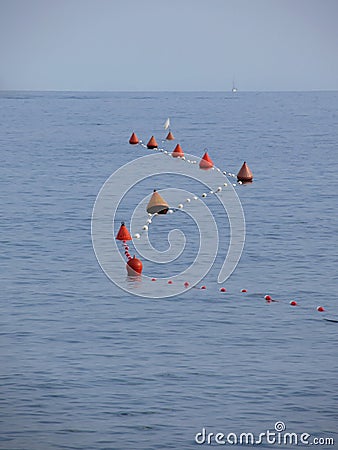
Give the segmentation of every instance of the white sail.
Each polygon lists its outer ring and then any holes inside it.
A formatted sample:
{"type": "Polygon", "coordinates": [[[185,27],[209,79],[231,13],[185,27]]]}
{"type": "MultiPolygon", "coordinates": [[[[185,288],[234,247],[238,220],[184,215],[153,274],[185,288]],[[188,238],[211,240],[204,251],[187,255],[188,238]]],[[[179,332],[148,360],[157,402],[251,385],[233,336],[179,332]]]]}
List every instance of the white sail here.
{"type": "Polygon", "coordinates": [[[167,119],[164,124],[165,125],[163,125],[165,130],[167,130],[169,128],[170,124],[170,120],[168,117],[167,119]]]}

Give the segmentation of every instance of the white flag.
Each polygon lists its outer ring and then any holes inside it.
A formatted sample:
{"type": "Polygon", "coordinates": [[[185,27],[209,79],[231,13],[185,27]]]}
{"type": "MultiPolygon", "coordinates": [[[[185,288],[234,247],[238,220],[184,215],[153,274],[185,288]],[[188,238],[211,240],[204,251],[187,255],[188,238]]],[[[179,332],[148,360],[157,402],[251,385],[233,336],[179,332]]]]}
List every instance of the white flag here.
{"type": "Polygon", "coordinates": [[[164,124],[164,129],[167,130],[169,128],[170,124],[170,120],[168,117],[164,124]]]}

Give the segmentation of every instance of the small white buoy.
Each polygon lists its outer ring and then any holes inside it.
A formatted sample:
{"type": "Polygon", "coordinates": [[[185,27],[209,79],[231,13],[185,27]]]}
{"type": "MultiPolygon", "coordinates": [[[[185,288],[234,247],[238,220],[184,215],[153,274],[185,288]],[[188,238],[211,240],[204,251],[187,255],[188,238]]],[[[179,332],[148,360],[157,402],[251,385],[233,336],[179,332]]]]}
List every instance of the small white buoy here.
{"type": "Polygon", "coordinates": [[[187,197],[186,202],[190,203],[192,201],[190,200],[192,199],[188,198],[187,197]]]}
{"type": "Polygon", "coordinates": [[[182,156],[181,158],[182,160],[186,160],[185,156],[182,156]]]}
{"type": "Polygon", "coordinates": [[[151,224],[152,222],[151,218],[150,220],[149,218],[147,221],[147,224],[151,224]]]}
{"type": "Polygon", "coordinates": [[[137,239],[141,238],[140,237],[140,235],[141,234],[138,233],[134,234],[134,238],[137,239]]]}
{"type": "Polygon", "coordinates": [[[214,190],[213,192],[212,190],[208,193],[213,194],[214,194],[214,190]]]}
{"type": "Polygon", "coordinates": [[[146,225],[144,225],[143,228],[144,231],[148,231],[148,226],[146,225]]]}
{"type": "Polygon", "coordinates": [[[172,208],[171,210],[170,208],[168,211],[169,214],[172,214],[173,212],[172,208]]]}
{"type": "Polygon", "coordinates": [[[202,195],[203,198],[207,197],[207,195],[208,194],[204,193],[202,195]]]}
{"type": "Polygon", "coordinates": [[[224,183],[225,188],[227,185],[227,183],[224,183]]]}
{"type": "Polygon", "coordinates": [[[221,192],[222,191],[222,187],[220,185],[217,189],[217,192],[221,192]]]}
{"type": "Polygon", "coordinates": [[[198,200],[198,197],[196,196],[193,197],[194,200],[198,200]]]}
{"type": "Polygon", "coordinates": [[[168,154],[168,151],[164,150],[163,152],[164,154],[168,154]]]}
{"type": "Polygon", "coordinates": [[[225,171],[223,171],[223,174],[226,175],[228,173],[225,171]]]}
{"type": "Polygon", "coordinates": [[[243,184],[242,181],[238,181],[238,184],[241,184],[239,185],[243,184]]]}
{"type": "Polygon", "coordinates": [[[178,207],[180,209],[184,208],[183,207],[183,204],[179,204],[178,207]]]}
{"type": "Polygon", "coordinates": [[[236,183],[233,183],[233,186],[236,186],[236,183]]]}

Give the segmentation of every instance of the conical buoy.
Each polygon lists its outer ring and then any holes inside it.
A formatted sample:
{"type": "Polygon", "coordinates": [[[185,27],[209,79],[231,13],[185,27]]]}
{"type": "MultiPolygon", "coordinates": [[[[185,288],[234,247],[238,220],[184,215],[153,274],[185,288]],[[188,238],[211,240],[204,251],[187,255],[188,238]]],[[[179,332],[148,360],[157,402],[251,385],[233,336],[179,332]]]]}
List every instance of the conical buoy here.
{"type": "Polygon", "coordinates": [[[184,155],[184,153],[180,145],[181,144],[177,144],[172,153],[172,156],[175,157],[183,157],[184,155]]]}
{"type": "Polygon", "coordinates": [[[244,162],[242,166],[237,175],[237,180],[243,182],[251,182],[253,179],[253,175],[251,171],[246,162],[244,162]]]}
{"type": "Polygon", "coordinates": [[[122,222],[120,228],[116,237],[117,240],[125,241],[132,240],[132,238],[127,228],[124,223],[125,222],[122,222]]]}
{"type": "Polygon", "coordinates": [[[132,276],[139,275],[142,273],[143,266],[141,261],[137,258],[135,256],[129,260],[126,265],[128,276],[132,276]]]}
{"type": "Polygon", "coordinates": [[[174,140],[175,139],[174,136],[170,130],[166,138],[166,140],[174,140]]]}
{"type": "Polygon", "coordinates": [[[154,136],[152,136],[149,141],[147,145],[148,150],[149,149],[153,149],[158,147],[158,145],[154,136]]]}
{"type": "Polygon", "coordinates": [[[131,145],[135,145],[139,143],[139,140],[136,134],[133,132],[129,140],[129,142],[131,145]]]}
{"type": "Polygon", "coordinates": [[[212,168],[214,164],[210,157],[209,156],[207,152],[205,152],[199,164],[199,167],[202,169],[208,169],[212,168]]]}
{"type": "Polygon", "coordinates": [[[154,213],[161,214],[166,214],[169,208],[168,204],[156,190],[154,190],[154,191],[147,206],[147,212],[150,214],[156,214],[154,213]]]}

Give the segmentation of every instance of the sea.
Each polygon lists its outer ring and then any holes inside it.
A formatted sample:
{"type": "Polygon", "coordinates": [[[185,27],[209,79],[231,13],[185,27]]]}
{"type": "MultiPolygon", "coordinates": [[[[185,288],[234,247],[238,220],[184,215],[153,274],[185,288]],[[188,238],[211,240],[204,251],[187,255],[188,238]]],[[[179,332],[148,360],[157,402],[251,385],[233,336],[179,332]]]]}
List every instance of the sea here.
{"type": "MultiPolygon", "coordinates": [[[[337,244],[338,92],[32,92],[2,91],[0,95],[1,300],[0,312],[0,450],[182,450],[235,445],[273,449],[299,447],[338,448],[338,322],[337,281],[338,248],[337,244]],[[206,150],[217,168],[231,175],[223,178],[238,197],[245,217],[245,241],[242,254],[231,275],[222,284],[217,281],[230,236],[228,219],[222,215],[215,196],[195,180],[173,174],[155,174],[134,185],[134,178],[142,177],[141,167],[125,177],[131,188],[120,204],[111,231],[111,246],[122,220],[129,226],[136,203],[158,188],[186,189],[175,205],[184,203],[183,210],[154,219],[148,230],[151,244],[162,252],[169,248],[172,226],[187,237],[181,256],[166,263],[155,263],[141,257],[144,275],[135,278],[126,276],[123,245],[111,248],[122,253],[108,277],[92,246],[92,210],[103,185],[119,169],[145,155],[162,155],[164,160],[177,144],[198,160],[206,150]],[[175,277],[193,263],[198,249],[198,225],[190,220],[186,190],[204,200],[217,224],[219,237],[210,232],[212,240],[221,239],[222,245],[204,277],[175,296],[169,293],[179,284],[160,284],[160,277],[175,277]],[[127,143],[133,131],[145,143],[154,135],[162,152],[127,143]],[[235,176],[245,160],[255,176],[252,183],[239,185],[235,176]],[[163,125],[168,117],[176,141],[167,141],[163,125]],[[123,275],[118,286],[112,277],[122,269],[123,275]],[[157,279],[146,284],[146,277],[157,279]],[[276,301],[265,301],[266,294],[276,301]]],[[[130,256],[138,253],[130,242],[130,256]]],[[[202,173],[196,163],[196,178],[202,173]]]]}

